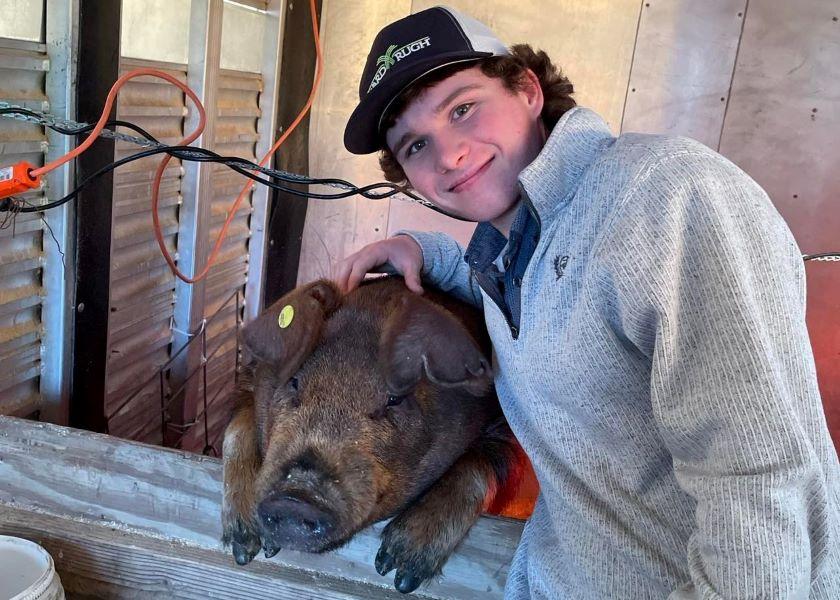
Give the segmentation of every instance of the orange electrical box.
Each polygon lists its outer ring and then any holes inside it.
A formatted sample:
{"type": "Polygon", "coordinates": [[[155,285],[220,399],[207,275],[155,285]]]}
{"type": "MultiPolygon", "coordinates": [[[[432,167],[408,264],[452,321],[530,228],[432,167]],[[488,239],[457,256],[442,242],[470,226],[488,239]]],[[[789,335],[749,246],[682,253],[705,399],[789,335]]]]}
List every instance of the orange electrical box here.
{"type": "Polygon", "coordinates": [[[0,199],[4,199],[30,190],[39,188],[41,184],[41,176],[32,177],[31,173],[34,167],[25,161],[22,161],[12,166],[0,168],[0,199]]]}

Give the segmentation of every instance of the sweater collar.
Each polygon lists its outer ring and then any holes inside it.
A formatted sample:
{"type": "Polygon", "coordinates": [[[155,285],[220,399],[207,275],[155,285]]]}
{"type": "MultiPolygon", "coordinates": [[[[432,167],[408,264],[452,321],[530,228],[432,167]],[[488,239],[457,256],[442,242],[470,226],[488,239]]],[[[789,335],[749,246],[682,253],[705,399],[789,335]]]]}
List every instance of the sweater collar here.
{"type": "Polygon", "coordinates": [[[538,214],[548,213],[571,199],[585,171],[606,148],[613,143],[615,139],[605,121],[592,110],[581,107],[575,107],[563,114],[556,124],[537,158],[519,174],[519,180],[538,214]]]}

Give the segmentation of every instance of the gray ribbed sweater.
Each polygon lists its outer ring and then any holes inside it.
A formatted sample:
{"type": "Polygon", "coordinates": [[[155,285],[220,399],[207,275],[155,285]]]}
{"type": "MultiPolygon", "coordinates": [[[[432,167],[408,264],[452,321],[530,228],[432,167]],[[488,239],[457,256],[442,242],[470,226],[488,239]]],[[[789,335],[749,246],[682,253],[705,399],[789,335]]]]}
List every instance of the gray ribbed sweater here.
{"type": "Polygon", "coordinates": [[[410,233],[423,247],[425,278],[483,306],[496,354],[496,386],[507,418],[533,463],[542,487],[535,511],[527,524],[508,578],[506,598],[594,599],[617,598],[840,598],[840,466],[825,423],[805,321],[803,263],[792,235],[762,189],[730,162],[698,143],[682,138],[625,134],[615,139],[599,116],[579,107],[562,116],[539,157],[519,176],[523,191],[540,219],[541,238],[523,279],[520,336],[513,340],[502,313],[472,282],[459,245],[442,234],[410,233]]]}

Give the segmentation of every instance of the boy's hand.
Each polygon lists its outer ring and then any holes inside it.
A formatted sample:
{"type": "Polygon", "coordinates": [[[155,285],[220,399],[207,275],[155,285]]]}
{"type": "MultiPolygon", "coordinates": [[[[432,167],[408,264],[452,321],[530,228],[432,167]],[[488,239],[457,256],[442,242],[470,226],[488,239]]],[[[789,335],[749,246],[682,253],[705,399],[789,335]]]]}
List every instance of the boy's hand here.
{"type": "Polygon", "coordinates": [[[332,278],[344,294],[348,293],[357,287],[364,278],[366,274],[387,263],[403,276],[407,287],[412,291],[419,294],[424,292],[420,280],[420,275],[423,265],[422,249],[409,235],[398,235],[391,238],[370,244],[336,264],[333,270],[332,278]]]}

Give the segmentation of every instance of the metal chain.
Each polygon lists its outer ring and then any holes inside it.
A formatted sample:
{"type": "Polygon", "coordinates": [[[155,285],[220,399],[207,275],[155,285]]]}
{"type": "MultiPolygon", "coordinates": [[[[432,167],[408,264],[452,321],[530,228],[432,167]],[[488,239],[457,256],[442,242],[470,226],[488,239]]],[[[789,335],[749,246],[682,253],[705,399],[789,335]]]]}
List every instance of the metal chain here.
{"type": "MultiPolygon", "coordinates": [[[[17,120],[35,123],[46,127],[55,126],[69,130],[81,130],[89,126],[89,124],[60,118],[45,112],[0,101],[0,109],[21,109],[37,114],[37,117],[31,115],[8,113],[0,116],[17,120]]],[[[285,171],[273,169],[240,162],[231,162],[226,164],[239,167],[246,170],[255,171],[277,178],[296,181],[302,184],[323,185],[344,190],[353,189],[352,186],[332,182],[312,184],[308,181],[312,178],[285,171]]],[[[103,137],[131,143],[146,148],[163,148],[167,145],[144,138],[130,135],[103,128],[100,135],[103,137]]],[[[430,206],[425,202],[401,194],[400,199],[425,206],[430,206]]],[[[184,155],[200,158],[207,155],[201,153],[184,151],[184,155]]]]}
{"type": "Polygon", "coordinates": [[[818,262],[816,261],[823,262],[840,262],[840,254],[836,254],[838,255],[834,255],[819,257],[810,258],[807,260],[818,262]]]}

